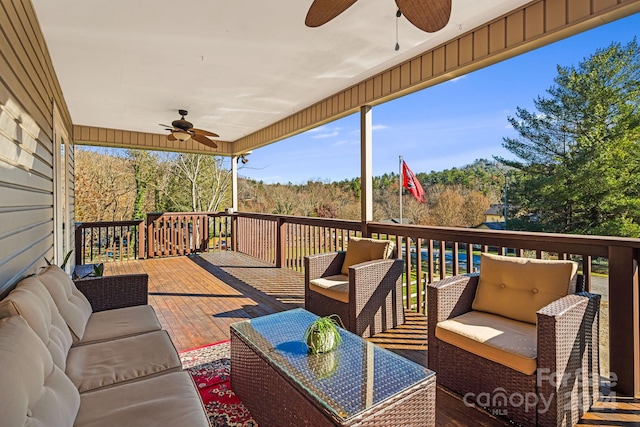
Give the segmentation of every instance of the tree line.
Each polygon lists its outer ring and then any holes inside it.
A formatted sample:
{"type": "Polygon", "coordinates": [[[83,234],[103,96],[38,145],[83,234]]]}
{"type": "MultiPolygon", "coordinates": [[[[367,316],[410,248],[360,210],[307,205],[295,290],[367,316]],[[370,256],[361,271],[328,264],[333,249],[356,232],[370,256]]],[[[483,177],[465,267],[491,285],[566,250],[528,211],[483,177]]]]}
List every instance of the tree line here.
{"type": "Polygon", "coordinates": [[[231,181],[229,171],[225,168],[221,157],[190,154],[170,154],[139,150],[129,150],[118,152],[104,152],[78,147],[75,156],[75,209],[76,219],[81,222],[143,219],[148,212],[216,212],[230,206],[231,192],[231,181]]]}
{"type": "MultiPolygon", "coordinates": [[[[465,227],[473,227],[484,221],[484,213],[492,203],[502,203],[505,180],[508,186],[508,229],[519,230],[640,237],[640,51],[636,39],[623,46],[619,42],[597,51],[575,66],[557,66],[557,75],[548,91],[534,100],[534,111],[520,108],[508,120],[519,136],[503,139],[503,146],[515,157],[509,158],[480,159],[468,166],[442,171],[416,174],[427,195],[427,204],[418,203],[411,195],[403,195],[403,217],[414,224],[465,227]]],[[[121,156],[78,148],[76,155],[76,218],[80,221],[139,219],[148,211],[217,211],[230,205],[230,173],[219,157],[188,154],[163,155],[144,151],[128,151],[121,156]]],[[[305,184],[269,184],[241,177],[239,181],[239,210],[245,211],[359,220],[361,187],[359,178],[333,182],[310,181],[305,184]]],[[[391,173],[373,178],[374,220],[399,219],[398,174],[391,173]]]]}

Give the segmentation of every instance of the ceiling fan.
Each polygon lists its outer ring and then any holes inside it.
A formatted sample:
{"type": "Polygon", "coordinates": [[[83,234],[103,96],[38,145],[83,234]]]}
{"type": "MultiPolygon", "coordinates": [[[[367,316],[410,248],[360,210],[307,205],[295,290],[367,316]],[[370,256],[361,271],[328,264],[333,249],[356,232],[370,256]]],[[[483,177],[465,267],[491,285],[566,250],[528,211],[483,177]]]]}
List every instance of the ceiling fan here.
{"type": "Polygon", "coordinates": [[[172,121],[171,126],[162,124],[159,125],[166,128],[166,130],[171,132],[168,136],[169,141],[173,141],[177,140],[181,142],[184,142],[192,138],[196,141],[212,148],[217,148],[217,144],[207,137],[219,137],[219,135],[209,131],[194,128],[191,122],[185,120],[185,116],[188,114],[188,110],[178,110],[178,112],[181,116],[181,119],[172,121]]]}
{"type": "MultiPolygon", "coordinates": [[[[426,32],[435,32],[441,29],[448,23],[451,12],[452,0],[395,0],[400,13],[404,15],[413,25],[426,32]]],[[[338,16],[358,0],[314,0],[310,7],[306,17],[305,24],[310,27],[318,27],[328,22],[338,16]]]]}

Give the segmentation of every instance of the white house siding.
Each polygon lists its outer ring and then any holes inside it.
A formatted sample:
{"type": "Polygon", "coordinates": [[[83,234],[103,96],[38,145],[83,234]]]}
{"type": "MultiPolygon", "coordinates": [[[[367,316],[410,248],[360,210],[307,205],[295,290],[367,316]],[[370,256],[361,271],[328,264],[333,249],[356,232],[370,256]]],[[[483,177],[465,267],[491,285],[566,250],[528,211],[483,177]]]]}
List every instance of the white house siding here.
{"type": "MultiPolygon", "coordinates": [[[[55,101],[60,111],[66,132],[71,136],[71,121],[34,11],[29,1],[0,0],[0,297],[4,294],[22,277],[35,272],[45,264],[45,258],[52,259],[54,252],[54,221],[53,106],[55,101]]],[[[73,213],[73,145],[71,141],[67,144],[69,172],[69,190],[68,207],[73,213]]]]}

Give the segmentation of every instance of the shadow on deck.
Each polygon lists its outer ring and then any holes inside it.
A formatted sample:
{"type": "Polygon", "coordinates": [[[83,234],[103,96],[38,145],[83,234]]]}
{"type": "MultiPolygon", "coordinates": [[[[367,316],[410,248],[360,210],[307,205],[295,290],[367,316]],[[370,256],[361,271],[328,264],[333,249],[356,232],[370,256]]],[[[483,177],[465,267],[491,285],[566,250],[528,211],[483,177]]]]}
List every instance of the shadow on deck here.
{"type": "MultiPolygon", "coordinates": [[[[184,350],[229,339],[229,325],[237,321],[304,306],[304,275],[295,271],[277,268],[249,256],[233,252],[212,252],[180,257],[128,261],[105,264],[106,274],[148,273],[149,277],[149,302],[154,308],[163,326],[169,333],[178,351],[184,350]]],[[[369,340],[426,366],[427,342],[427,330],[426,317],[412,312],[407,312],[406,322],[397,328],[375,336],[369,340]]],[[[465,406],[460,399],[439,388],[437,394],[437,426],[505,426],[510,424],[494,418],[483,411],[465,406]]],[[[619,426],[640,426],[640,400],[619,398],[596,404],[592,410],[584,416],[580,425],[619,426]]]]}

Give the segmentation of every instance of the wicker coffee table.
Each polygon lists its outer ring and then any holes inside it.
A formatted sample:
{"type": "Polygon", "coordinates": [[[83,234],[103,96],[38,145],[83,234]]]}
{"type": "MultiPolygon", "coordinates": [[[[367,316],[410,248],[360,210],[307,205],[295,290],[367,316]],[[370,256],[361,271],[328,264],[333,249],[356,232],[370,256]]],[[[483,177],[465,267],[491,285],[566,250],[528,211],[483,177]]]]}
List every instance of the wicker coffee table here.
{"type": "Polygon", "coordinates": [[[231,386],[259,424],[266,427],[291,426],[435,426],[435,373],[415,363],[371,343],[347,331],[341,330],[342,344],[330,354],[308,355],[306,346],[302,341],[305,329],[317,316],[302,309],[296,309],[236,323],[231,325],[231,386]]]}

